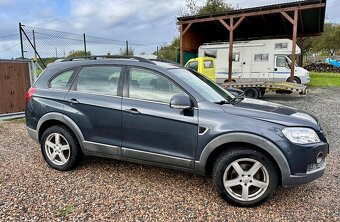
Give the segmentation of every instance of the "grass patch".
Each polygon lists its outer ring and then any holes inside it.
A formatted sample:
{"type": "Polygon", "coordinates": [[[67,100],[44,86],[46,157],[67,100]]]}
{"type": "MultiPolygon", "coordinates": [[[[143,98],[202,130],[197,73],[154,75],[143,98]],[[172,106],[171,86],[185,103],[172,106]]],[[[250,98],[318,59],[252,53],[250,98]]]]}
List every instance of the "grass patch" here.
{"type": "Polygon", "coordinates": [[[59,217],[63,217],[67,216],[73,212],[73,207],[71,206],[65,206],[67,207],[58,210],[58,214],[55,216],[59,217]]]}
{"type": "Polygon", "coordinates": [[[311,81],[308,85],[308,86],[315,87],[340,87],[340,74],[332,73],[320,73],[312,72],[310,73],[311,81]]]}
{"type": "Polygon", "coordinates": [[[20,124],[25,124],[26,123],[26,119],[24,118],[16,118],[14,119],[5,119],[4,121],[12,122],[20,124]]]}

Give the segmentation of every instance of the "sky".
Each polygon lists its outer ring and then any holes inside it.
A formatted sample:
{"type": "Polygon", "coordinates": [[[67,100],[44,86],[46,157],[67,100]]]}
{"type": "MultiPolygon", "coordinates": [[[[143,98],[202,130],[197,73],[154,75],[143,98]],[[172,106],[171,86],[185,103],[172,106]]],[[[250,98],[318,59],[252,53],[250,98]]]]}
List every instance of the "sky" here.
{"type": "MultiPolygon", "coordinates": [[[[150,54],[156,51],[156,47],[165,44],[169,44],[174,37],[179,35],[176,25],[176,20],[181,9],[185,7],[185,0],[169,0],[165,1],[155,0],[60,0],[0,0],[0,58],[15,58],[21,56],[20,49],[20,43],[18,27],[19,22],[27,26],[73,33],[81,35],[86,32],[86,36],[92,36],[101,37],[101,39],[88,37],[90,39],[87,45],[87,50],[95,54],[118,53],[120,49],[124,47],[125,41],[129,41],[131,47],[135,49],[135,54],[145,53],[150,54]]],[[[70,48],[79,49],[83,48],[81,41],[75,43],[66,39],[62,42],[53,40],[49,42],[49,38],[38,35],[36,39],[37,47],[48,54],[62,56],[69,53],[70,48]],[[63,44],[69,46],[63,48],[63,44]]],[[[340,24],[340,0],[327,0],[326,17],[326,21],[340,24]]],[[[233,4],[239,8],[246,8],[265,5],[276,4],[284,2],[293,2],[289,0],[282,1],[278,0],[230,0],[233,4]]]]}

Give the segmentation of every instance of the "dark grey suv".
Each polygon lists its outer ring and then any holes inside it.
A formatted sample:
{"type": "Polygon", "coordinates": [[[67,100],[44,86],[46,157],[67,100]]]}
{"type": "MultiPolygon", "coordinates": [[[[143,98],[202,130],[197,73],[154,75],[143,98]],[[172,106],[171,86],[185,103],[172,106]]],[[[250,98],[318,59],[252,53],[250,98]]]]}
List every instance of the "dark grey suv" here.
{"type": "Polygon", "coordinates": [[[255,206],[263,202],[274,193],[279,186],[286,187],[306,183],[318,178],[323,174],[325,167],[325,159],[329,151],[329,145],[316,118],[304,112],[280,105],[263,101],[236,97],[222,88],[199,74],[175,64],[158,61],[152,61],[136,57],[97,57],[74,61],[65,61],[49,65],[26,95],[27,102],[26,117],[28,132],[33,139],[40,143],[43,156],[49,165],[58,170],[69,170],[76,166],[84,155],[100,156],[154,165],[206,175],[211,175],[218,193],[228,202],[240,206],[255,206]]]}

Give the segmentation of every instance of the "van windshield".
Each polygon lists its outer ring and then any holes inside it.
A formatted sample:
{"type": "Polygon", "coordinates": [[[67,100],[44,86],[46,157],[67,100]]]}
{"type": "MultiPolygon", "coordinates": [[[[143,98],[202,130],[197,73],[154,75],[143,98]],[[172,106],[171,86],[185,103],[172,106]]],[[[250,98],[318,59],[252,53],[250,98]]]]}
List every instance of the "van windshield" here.
{"type": "Polygon", "coordinates": [[[232,102],[235,97],[233,95],[223,88],[202,75],[198,73],[193,70],[189,70],[181,68],[176,68],[172,69],[169,69],[169,71],[189,85],[199,94],[205,99],[213,103],[220,103],[221,101],[232,102]]]}

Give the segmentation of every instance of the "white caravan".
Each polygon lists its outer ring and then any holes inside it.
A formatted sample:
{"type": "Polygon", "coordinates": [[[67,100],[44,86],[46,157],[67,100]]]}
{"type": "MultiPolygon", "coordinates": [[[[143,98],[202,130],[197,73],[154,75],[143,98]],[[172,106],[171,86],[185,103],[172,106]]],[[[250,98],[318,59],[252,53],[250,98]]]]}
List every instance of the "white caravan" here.
{"type": "MultiPolygon", "coordinates": [[[[257,81],[284,82],[289,81],[290,75],[290,60],[292,45],[292,40],[286,39],[273,39],[271,40],[258,40],[234,42],[233,52],[232,79],[237,82],[252,82],[257,81]]],[[[212,57],[216,58],[216,83],[224,83],[228,78],[228,67],[229,45],[226,41],[222,43],[212,43],[204,44],[199,47],[198,57],[212,57]]],[[[309,72],[303,68],[296,65],[294,75],[294,83],[308,84],[310,80],[309,72]]],[[[297,45],[296,50],[296,54],[298,55],[302,52],[297,45]]]]}

